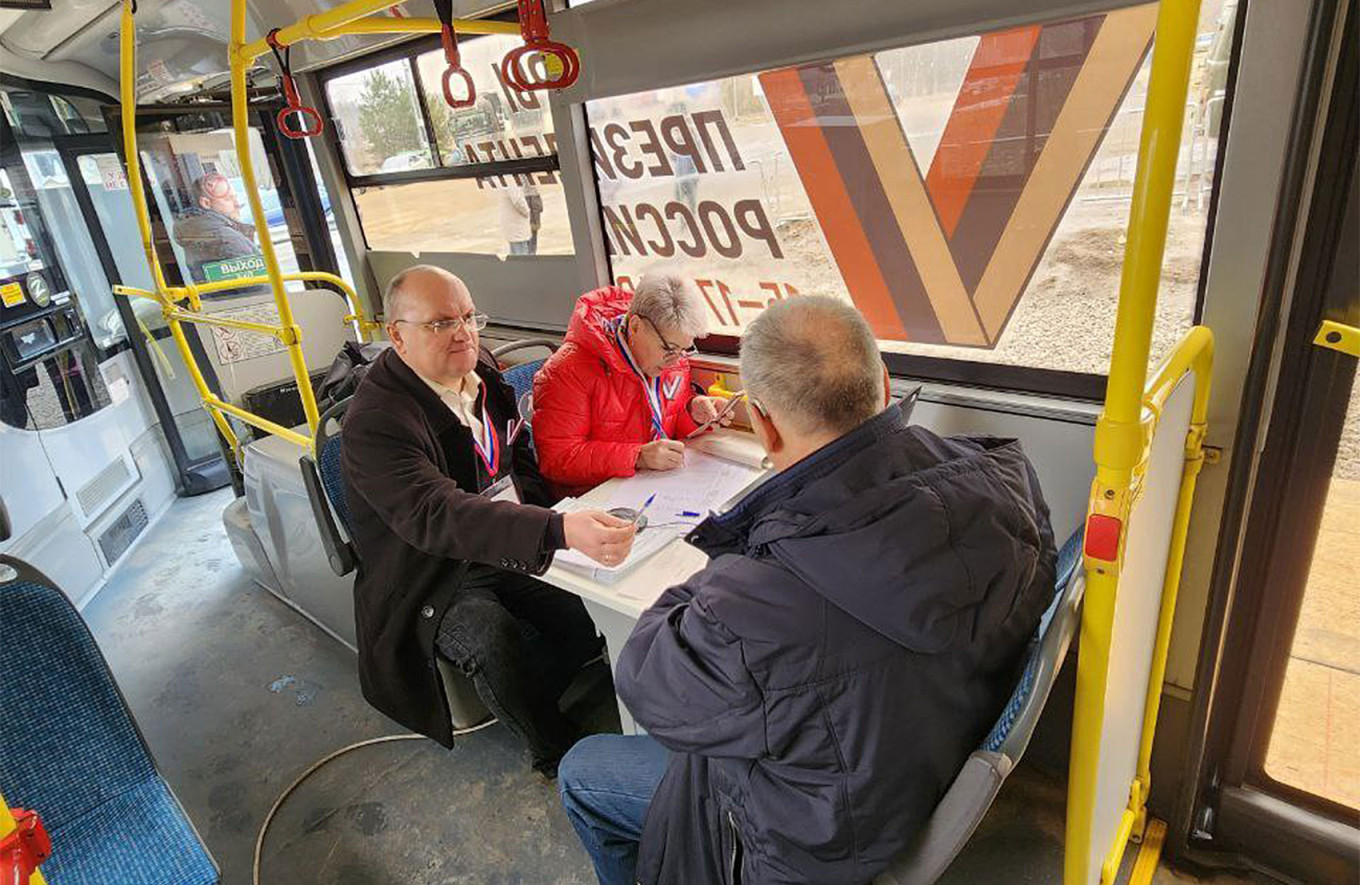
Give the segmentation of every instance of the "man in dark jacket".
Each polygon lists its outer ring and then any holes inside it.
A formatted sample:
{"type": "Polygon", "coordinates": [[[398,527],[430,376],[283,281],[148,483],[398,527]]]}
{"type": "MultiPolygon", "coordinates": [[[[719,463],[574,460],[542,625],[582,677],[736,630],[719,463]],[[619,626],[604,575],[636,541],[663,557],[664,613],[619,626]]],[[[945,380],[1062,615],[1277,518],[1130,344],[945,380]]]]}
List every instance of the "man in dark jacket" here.
{"type": "Polygon", "coordinates": [[[863,885],[883,870],[926,820],[943,792],[999,715],[1019,675],[1023,651],[1053,593],[1056,557],[1047,511],[1033,469],[1015,441],[939,437],[906,421],[898,406],[887,406],[886,377],[872,332],[854,307],[827,297],[806,297],[775,303],[749,326],[742,344],[741,373],[756,434],[779,472],[732,509],[701,524],[689,539],[713,558],[705,569],[665,594],[642,616],[615,669],[617,690],[649,737],[596,736],[580,742],[562,762],[560,786],[567,811],[605,883],[863,885]]]}
{"type": "MultiPolygon", "coordinates": [[[[206,265],[232,259],[253,258],[261,254],[255,240],[256,229],[253,224],[240,220],[241,205],[229,181],[220,173],[210,172],[194,180],[189,188],[190,207],[175,219],[172,236],[184,251],[188,277],[199,283],[210,282],[207,276],[206,265]]],[[[258,287],[234,291],[230,294],[268,292],[268,287],[258,287]]]]}
{"type": "Polygon", "coordinates": [[[451,723],[435,657],[439,653],[469,675],[487,707],[528,744],[535,768],[550,776],[579,733],[557,708],[557,699],[580,666],[600,653],[600,641],[579,599],[531,578],[546,570],[556,550],[569,547],[610,565],[627,556],[634,532],[631,524],[597,511],[560,515],[546,508],[549,501],[525,433],[516,433],[516,398],[477,336],[486,323],[461,280],[440,268],[417,265],[392,279],[383,301],[391,347],[375,359],[359,386],[344,422],[342,461],[359,564],[354,593],[361,687],[372,705],[401,723],[451,747],[451,723]],[[531,642],[525,638],[521,623],[532,625],[539,635],[531,642]]]}

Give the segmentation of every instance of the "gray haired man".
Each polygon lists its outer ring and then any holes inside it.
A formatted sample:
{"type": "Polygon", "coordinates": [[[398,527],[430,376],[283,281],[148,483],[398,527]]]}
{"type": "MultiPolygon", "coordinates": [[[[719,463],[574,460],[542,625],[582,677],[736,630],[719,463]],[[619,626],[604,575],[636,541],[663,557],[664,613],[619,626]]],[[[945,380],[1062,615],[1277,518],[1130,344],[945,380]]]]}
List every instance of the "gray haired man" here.
{"type": "Polygon", "coordinates": [[[672,272],[647,273],[637,284],[635,293],[615,285],[595,290],[579,297],[563,345],[535,376],[533,439],[543,474],[562,494],[577,495],[612,477],[632,476],[637,469],[668,470],[683,465],[685,437],[719,414],[719,403],[692,390],[688,357],[695,352],[694,340],[707,332],[704,302],[692,282],[672,272]]]}
{"type": "Polygon", "coordinates": [[[706,568],[662,596],[640,619],[615,668],[616,687],[647,736],[595,736],[578,743],[563,760],[558,781],[565,806],[602,883],[868,883],[907,845],[1007,702],[1025,647],[1054,591],[1056,555],[1047,512],[1034,471],[1015,440],[943,438],[915,425],[889,399],[886,373],[869,326],[852,306],[832,298],[806,297],[776,303],[751,324],[743,340],[740,365],[755,432],[778,472],[727,513],[705,520],[688,539],[712,558],[706,568]]]}

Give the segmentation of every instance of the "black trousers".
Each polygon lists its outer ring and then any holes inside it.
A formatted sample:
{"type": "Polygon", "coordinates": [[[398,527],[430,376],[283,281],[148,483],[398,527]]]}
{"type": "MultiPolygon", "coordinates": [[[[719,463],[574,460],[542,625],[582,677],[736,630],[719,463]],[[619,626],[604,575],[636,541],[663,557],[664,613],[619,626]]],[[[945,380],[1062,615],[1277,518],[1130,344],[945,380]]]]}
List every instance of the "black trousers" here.
{"type": "Polygon", "coordinates": [[[551,769],[580,736],[580,730],[558,710],[557,701],[581,667],[602,652],[602,641],[578,597],[528,576],[474,563],[439,626],[436,641],[438,652],[471,678],[485,706],[529,746],[535,768],[551,769]],[[527,635],[526,624],[536,636],[527,635]]]}

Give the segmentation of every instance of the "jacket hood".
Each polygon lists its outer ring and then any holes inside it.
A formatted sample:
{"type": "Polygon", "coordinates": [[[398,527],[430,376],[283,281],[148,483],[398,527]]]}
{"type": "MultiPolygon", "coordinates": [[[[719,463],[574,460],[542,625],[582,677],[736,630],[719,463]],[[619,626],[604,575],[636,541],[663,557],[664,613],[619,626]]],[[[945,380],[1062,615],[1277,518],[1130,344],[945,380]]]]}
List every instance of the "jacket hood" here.
{"type": "Polygon", "coordinates": [[[598,357],[619,371],[628,373],[629,367],[615,345],[607,326],[610,321],[626,314],[633,294],[617,286],[611,286],[594,290],[579,297],[570,320],[565,340],[598,357]]]}
{"type": "Polygon", "coordinates": [[[942,438],[920,427],[908,426],[898,406],[892,407],[760,487],[728,513],[713,519],[696,531],[699,545],[717,539],[717,547],[759,556],[763,551],[833,604],[893,642],[920,653],[937,653],[964,635],[974,635],[1007,617],[1016,601],[1045,568],[1051,583],[1055,564],[1044,555],[1048,516],[1036,479],[1018,441],[989,438],[942,438]]]}

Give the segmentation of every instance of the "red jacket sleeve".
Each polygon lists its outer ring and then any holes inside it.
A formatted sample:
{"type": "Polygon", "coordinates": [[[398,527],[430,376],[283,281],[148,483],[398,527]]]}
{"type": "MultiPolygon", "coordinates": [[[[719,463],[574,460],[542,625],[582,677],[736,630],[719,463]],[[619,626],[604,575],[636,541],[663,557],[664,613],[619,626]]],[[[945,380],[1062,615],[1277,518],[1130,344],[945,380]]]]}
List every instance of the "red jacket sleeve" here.
{"type": "MultiPolygon", "coordinates": [[[[633,476],[640,443],[590,440],[592,420],[589,390],[592,382],[588,375],[594,369],[582,360],[566,359],[554,365],[548,364],[536,377],[534,386],[533,437],[541,472],[551,482],[564,486],[593,486],[613,477],[633,476]]],[[[606,383],[602,377],[593,383],[606,383]]]]}

